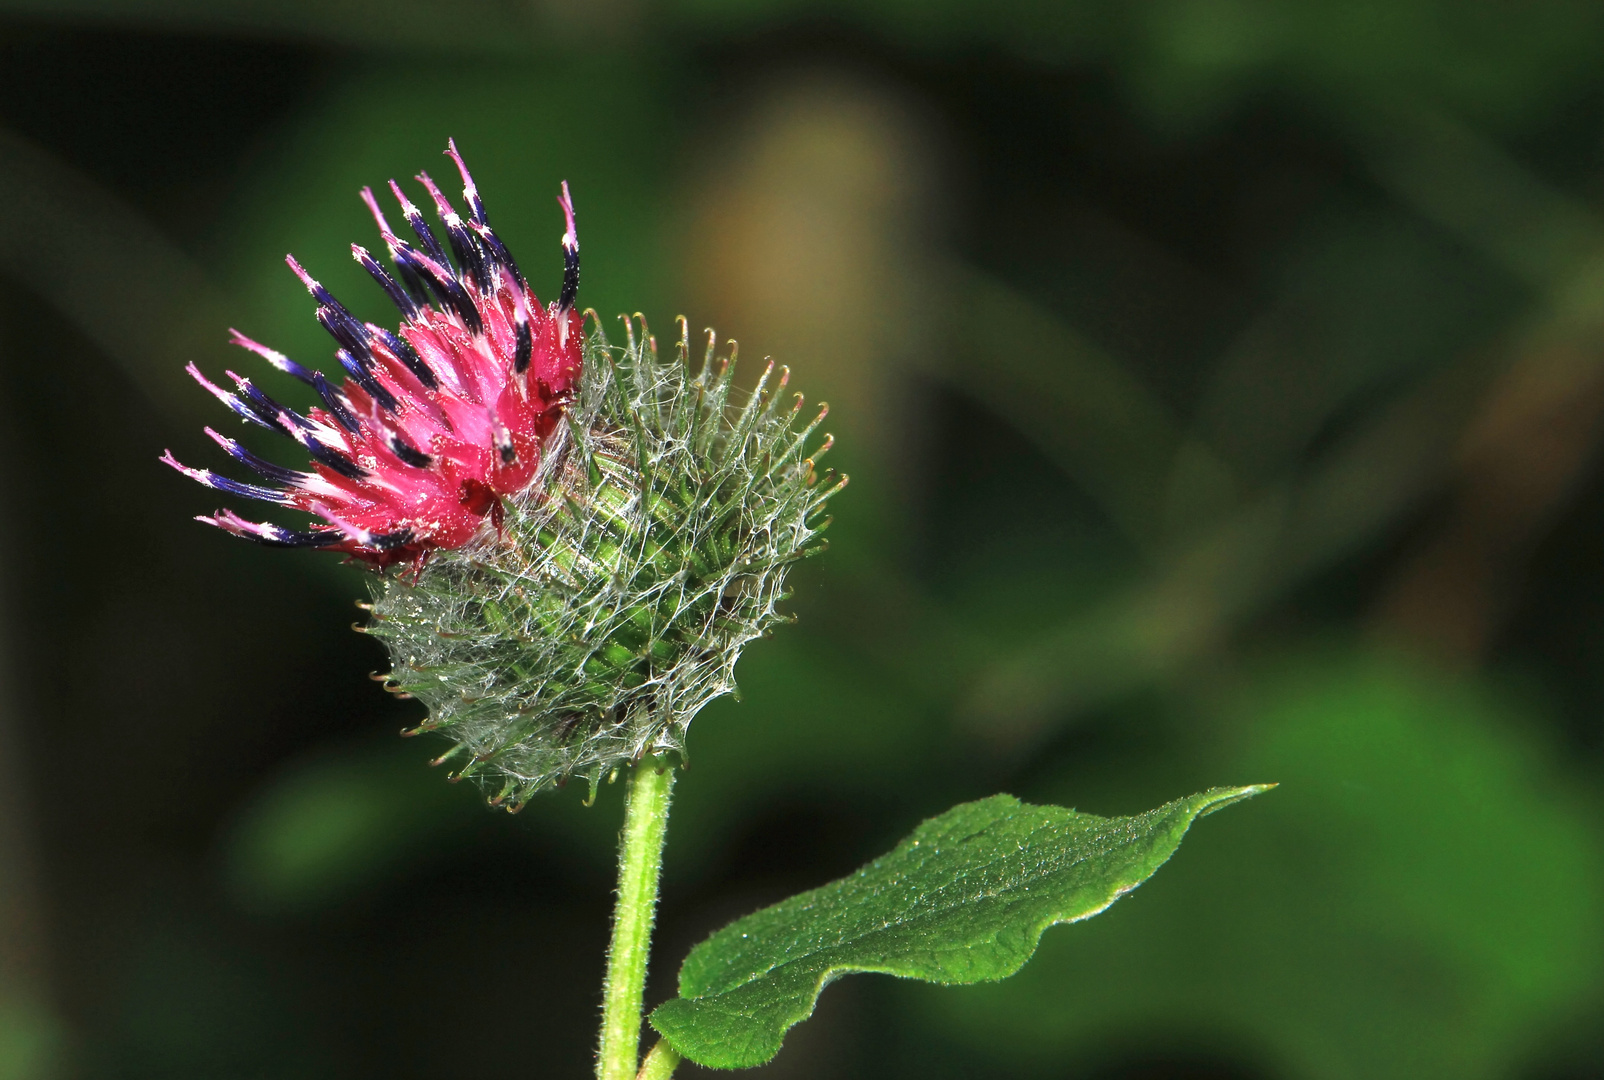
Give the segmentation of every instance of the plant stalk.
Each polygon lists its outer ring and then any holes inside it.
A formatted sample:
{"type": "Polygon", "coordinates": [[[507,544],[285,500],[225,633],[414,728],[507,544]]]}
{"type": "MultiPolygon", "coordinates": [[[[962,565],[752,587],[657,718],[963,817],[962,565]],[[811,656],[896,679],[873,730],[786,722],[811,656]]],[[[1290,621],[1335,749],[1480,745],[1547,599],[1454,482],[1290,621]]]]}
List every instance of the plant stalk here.
{"type": "Polygon", "coordinates": [[[632,769],[627,787],[625,817],[620,846],[618,886],[604,987],[603,1018],[597,1073],[599,1080],[636,1080],[642,1019],[643,994],[658,895],[661,861],[675,771],[669,762],[654,757],[644,759],[632,769]]]}
{"type": "Polygon", "coordinates": [[[681,1060],[681,1056],[664,1040],[660,1039],[646,1056],[636,1080],[669,1080],[681,1060]]]}

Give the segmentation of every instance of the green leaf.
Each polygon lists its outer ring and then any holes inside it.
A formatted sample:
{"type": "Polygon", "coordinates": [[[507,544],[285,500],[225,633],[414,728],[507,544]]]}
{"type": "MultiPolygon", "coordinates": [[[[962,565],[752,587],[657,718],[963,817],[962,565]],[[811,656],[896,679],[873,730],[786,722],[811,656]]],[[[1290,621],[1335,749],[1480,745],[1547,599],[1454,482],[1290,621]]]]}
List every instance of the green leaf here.
{"type": "Polygon", "coordinates": [[[759,1066],[775,1057],[787,1029],[810,1016],[822,987],[843,973],[876,972],[946,984],[994,981],[1015,974],[1032,955],[1046,927],[1095,916],[1144,881],[1172,855],[1194,819],[1267,790],[1270,785],[1211,789],[1134,817],[1104,818],[1060,807],[1028,805],[1007,794],[967,803],[923,823],[893,851],[849,876],[738,920],[692,950],[680,972],[679,996],[653,1011],[650,1022],[681,1055],[705,1067],[732,1068],[759,1066]]]}

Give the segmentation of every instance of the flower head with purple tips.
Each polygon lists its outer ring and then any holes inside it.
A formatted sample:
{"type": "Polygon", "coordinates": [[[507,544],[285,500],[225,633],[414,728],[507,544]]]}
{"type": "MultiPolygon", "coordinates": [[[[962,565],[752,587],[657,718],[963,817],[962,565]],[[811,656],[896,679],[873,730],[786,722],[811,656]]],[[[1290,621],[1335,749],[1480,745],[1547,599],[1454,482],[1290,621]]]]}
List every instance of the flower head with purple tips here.
{"type": "Polygon", "coordinates": [[[303,415],[277,402],[245,378],[228,371],[232,392],[208,380],[192,362],[186,370],[243,421],[289,436],[306,450],[311,460],[305,471],[270,464],[230,437],[205,429],[227,454],[268,482],[246,483],[181,464],[168,453],[161,460],[213,490],[305,511],[320,520],[304,531],[246,519],[226,509],[198,519],[261,544],[338,550],[380,566],[462,546],[484,528],[500,526],[502,498],[522,492],[536,475],[545,445],[572,399],[582,371],[581,318],[574,307],[579,277],[579,250],[568,184],[562,186],[564,277],[558,301],[543,308],[486,216],[482,199],[453,141],[447,149],[461,176],[468,215],[465,220],[425,172],[416,177],[434,203],[446,245],[394,180],[389,184],[416,244],[395,235],[370,188],[360,193],[377,223],[390,268],[358,244],[351,253],[396,305],[404,319],[397,331],[358,319],[291,256],[286,261],[317,302],[316,318],[334,339],[340,372],[333,379],[233,330],[233,343],[313,388],[322,402],[303,415]]]}
{"type": "Polygon", "coordinates": [[[706,703],[734,689],[734,665],[744,646],[781,622],[786,576],[795,562],[823,548],[824,507],[846,479],[815,467],[832,440],[813,438],[827,410],[806,419],[785,369],[769,361],[749,391],[735,381],[735,345],[721,356],[711,330],[699,369],[693,370],[690,326],[682,319],[673,357],[661,356],[642,315],[625,320],[625,344],[611,346],[598,320],[575,312],[580,253],[567,186],[562,187],[564,276],[557,300],[543,308],[488,222],[478,191],[452,144],[447,151],[461,171],[467,214],[463,217],[426,174],[417,178],[438,212],[431,224],[393,181],[390,185],[413,241],[398,238],[369,188],[361,192],[384,242],[386,259],[353,245],[353,256],[398,307],[403,319],[396,331],[358,319],[292,257],[289,264],[316,302],[316,318],[335,340],[333,379],[235,331],[232,343],[312,388],[321,403],[299,414],[232,371],[228,390],[189,367],[191,374],[241,420],[289,436],[307,452],[311,464],[298,470],[266,460],[232,437],[206,429],[226,454],[260,478],[250,483],[162,459],[212,490],[306,512],[319,520],[302,532],[220,511],[199,520],[265,544],[339,550],[379,568],[406,562],[411,573],[372,575],[369,632],[385,643],[392,660],[386,686],[428,707],[417,729],[447,735],[455,745],[435,760],[490,785],[492,802],[514,810],[536,792],[581,776],[594,785],[612,770],[647,753],[682,752],[689,723],[706,703]]]}

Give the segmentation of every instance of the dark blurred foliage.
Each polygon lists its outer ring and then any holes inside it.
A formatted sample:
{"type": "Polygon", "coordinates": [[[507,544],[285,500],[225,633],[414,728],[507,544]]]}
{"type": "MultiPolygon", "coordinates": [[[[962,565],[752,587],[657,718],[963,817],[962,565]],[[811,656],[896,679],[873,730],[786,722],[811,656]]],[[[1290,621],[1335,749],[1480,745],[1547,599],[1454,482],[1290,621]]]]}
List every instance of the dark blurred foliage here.
{"type": "Polygon", "coordinates": [[[334,2],[0,2],[0,507],[0,1078],[586,1076],[594,1035],[620,798],[565,790],[510,818],[424,767],[429,747],[394,737],[416,714],[363,678],[384,660],[351,626],[365,582],[331,557],[254,549],[189,521],[216,504],[155,458],[216,459],[199,427],[232,423],[181,371],[248,364],[223,345],[230,325],[308,359],[330,352],[281,256],[290,249],[361,313],[388,318],[346,250],[374,240],[356,189],[430,169],[453,134],[538,290],[557,282],[557,181],[574,185],[586,261],[582,300],[606,314],[642,309],[662,332],[679,312],[793,365],[795,385],[826,400],[853,485],[837,503],[832,552],[797,575],[798,621],[742,660],[743,700],[716,703],[696,723],[672,827],[651,1001],[666,998],[684,951],[730,917],[846,872],[952,802],[997,792],[1122,814],[1216,783],[1282,781],[1279,791],[1200,828],[1154,882],[1090,924],[1052,931],[1023,975],[994,986],[946,990],[863,976],[835,984],[767,1073],[776,1077],[1577,1078],[1604,1075],[1604,726],[1604,477],[1604,8],[1595,3],[920,0],[334,2]]]}

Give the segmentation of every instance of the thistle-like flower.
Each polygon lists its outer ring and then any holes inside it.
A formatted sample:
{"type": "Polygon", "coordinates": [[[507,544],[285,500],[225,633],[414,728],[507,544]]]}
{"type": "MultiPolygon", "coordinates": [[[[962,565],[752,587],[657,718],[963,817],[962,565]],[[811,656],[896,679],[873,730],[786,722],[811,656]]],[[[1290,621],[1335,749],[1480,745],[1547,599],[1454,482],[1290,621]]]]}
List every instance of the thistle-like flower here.
{"type": "Polygon", "coordinates": [[[473,182],[452,144],[470,213],[465,223],[425,174],[418,177],[435,202],[451,255],[392,181],[417,247],[397,238],[364,188],[397,275],[355,245],[352,252],[406,316],[398,333],[356,319],[291,259],[290,264],[312,293],[347,377],[342,386],[235,332],[235,342],[310,385],[323,403],[302,417],[235,375],[236,394],[191,373],[243,420],[288,435],[308,450],[313,466],[300,472],[268,463],[229,438],[206,430],[228,453],[280,487],[245,484],[163,459],[212,489],[306,510],[323,521],[306,532],[246,521],[225,510],[199,519],[263,544],[338,549],[382,569],[404,560],[406,572],[375,575],[371,627],[390,651],[389,689],[424,702],[430,716],[409,734],[436,730],[456,743],[435,762],[457,761],[453,779],[474,775],[489,783],[492,803],[516,810],[536,791],[581,775],[593,786],[614,768],[649,753],[683,752],[686,729],[705,703],[734,690],[734,666],[743,646],[784,619],[778,609],[790,564],[822,548],[823,505],[846,481],[814,466],[831,441],[808,447],[827,409],[799,426],[803,399],[783,400],[789,373],[770,362],[750,394],[735,387],[734,346],[721,358],[711,331],[698,373],[690,371],[690,337],[683,319],[675,358],[662,360],[642,317],[626,321],[627,345],[611,347],[592,312],[575,313],[579,261],[572,204],[563,186],[565,269],[559,300],[542,309],[487,219],[473,182]]]}
{"type": "Polygon", "coordinates": [[[317,302],[316,318],[338,344],[335,356],[346,378],[338,389],[323,375],[233,330],[233,342],[313,388],[323,403],[301,416],[230,370],[236,393],[221,389],[190,364],[187,371],[241,419],[292,438],[309,452],[312,468],[299,472],[268,462],[227,436],[205,429],[231,457],[279,486],[242,483],[207,470],[186,467],[167,454],[163,461],[214,490],[304,510],[322,519],[321,526],[301,531],[245,520],[225,509],[200,520],[264,544],[336,549],[380,565],[464,545],[482,526],[486,514],[499,521],[500,498],[524,491],[538,468],[543,444],[555,428],[581,374],[580,316],[574,309],[579,273],[579,250],[571,198],[563,184],[565,273],[559,300],[543,310],[501,239],[492,231],[472,177],[452,142],[447,151],[461,174],[469,216],[465,222],[425,172],[417,176],[437,209],[455,264],[423,216],[392,179],[389,185],[418,244],[396,237],[370,188],[361,193],[379,228],[396,275],[356,243],[351,251],[406,319],[397,332],[357,318],[289,255],[286,261],[317,302]]]}

